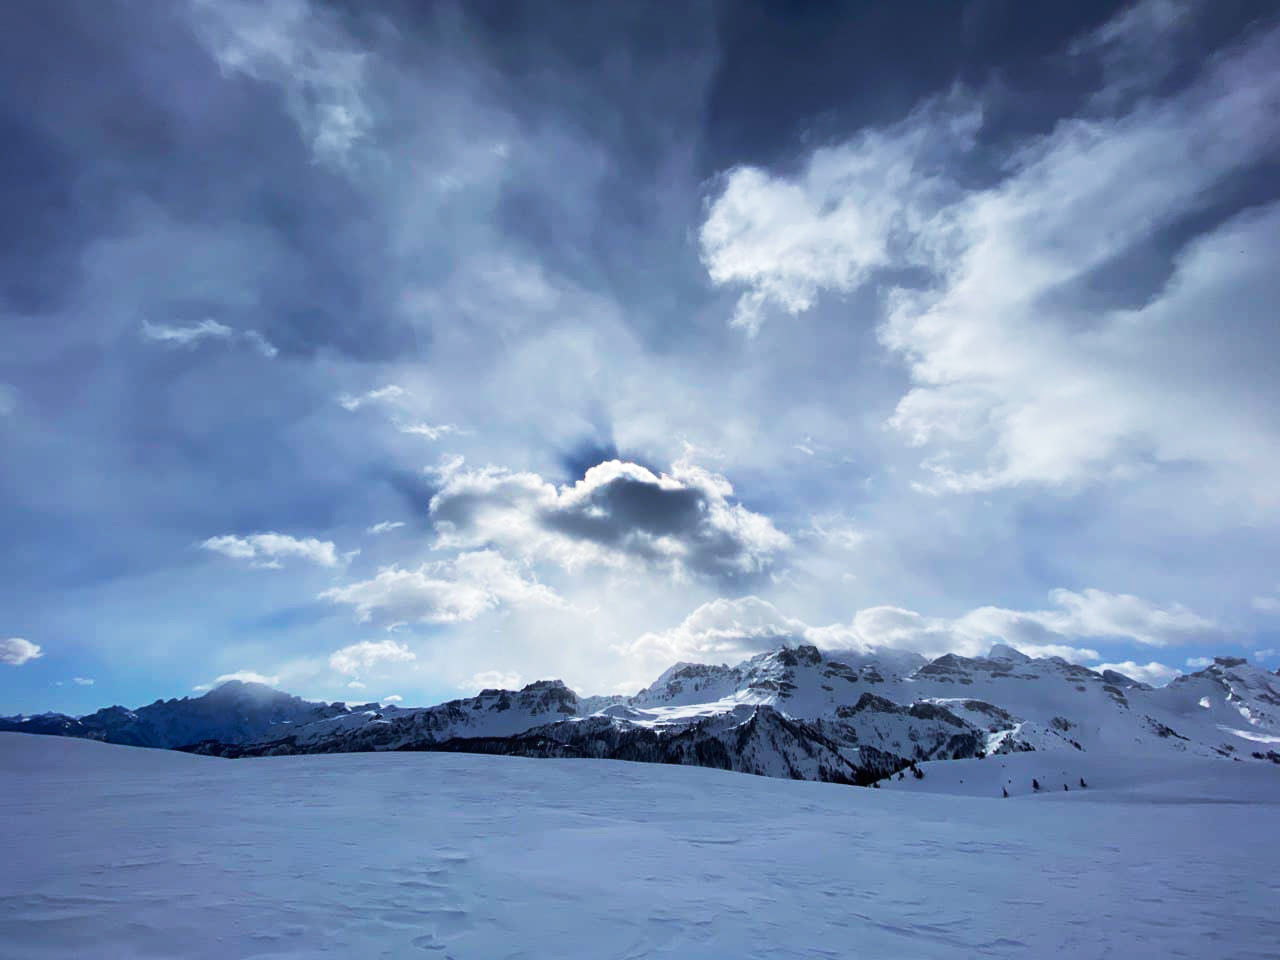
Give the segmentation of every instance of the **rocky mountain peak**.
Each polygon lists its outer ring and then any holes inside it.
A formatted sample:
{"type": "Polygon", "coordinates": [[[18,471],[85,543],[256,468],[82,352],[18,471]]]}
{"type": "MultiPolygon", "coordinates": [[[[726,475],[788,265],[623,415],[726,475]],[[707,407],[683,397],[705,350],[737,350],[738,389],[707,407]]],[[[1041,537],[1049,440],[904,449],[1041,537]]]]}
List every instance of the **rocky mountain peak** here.
{"type": "Polygon", "coordinates": [[[1004,660],[1016,663],[1023,663],[1030,662],[1032,658],[1024,654],[1013,647],[1006,644],[994,644],[987,655],[987,659],[994,660],[1004,660]]]}

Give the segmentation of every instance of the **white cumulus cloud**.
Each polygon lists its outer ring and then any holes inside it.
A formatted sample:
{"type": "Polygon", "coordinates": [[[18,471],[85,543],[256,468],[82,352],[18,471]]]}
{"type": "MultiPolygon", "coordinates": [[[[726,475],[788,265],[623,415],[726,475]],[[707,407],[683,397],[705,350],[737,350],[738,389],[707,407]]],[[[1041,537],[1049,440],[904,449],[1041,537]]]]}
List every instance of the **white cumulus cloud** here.
{"type": "Polygon", "coordinates": [[[451,560],[425,564],[415,570],[393,566],[382,569],[373,578],[324,591],[319,598],[353,607],[360,622],[383,620],[389,623],[406,621],[446,623],[474,620],[482,614],[503,604],[563,607],[565,602],[550,588],[527,576],[521,566],[492,550],[463,552],[451,560]]]}
{"type": "MultiPolygon", "coordinates": [[[[273,532],[266,532],[245,536],[227,535],[212,537],[202,542],[199,547],[233,559],[249,561],[253,566],[265,568],[279,568],[285,559],[300,559],[325,567],[336,567],[341,563],[334,543],[313,538],[298,538],[273,532]]],[[[343,555],[345,560],[359,551],[354,551],[343,555]]]]}
{"type": "Polygon", "coordinates": [[[517,690],[521,688],[523,684],[522,676],[518,673],[495,670],[477,672],[471,679],[471,685],[478,690],[491,689],[517,690]]]}
{"type": "Polygon", "coordinates": [[[43,655],[41,646],[23,638],[11,637],[0,641],[0,663],[15,666],[21,666],[43,655]]]}
{"type": "Polygon", "coordinates": [[[377,668],[381,665],[408,662],[416,659],[416,654],[403,643],[388,639],[380,641],[362,641],[334,651],[329,658],[329,665],[336,672],[352,676],[356,676],[366,671],[377,668]]]}
{"type": "Polygon", "coordinates": [[[811,308],[822,290],[846,292],[863,283],[874,269],[897,264],[910,255],[909,241],[942,199],[955,194],[926,161],[942,140],[954,149],[966,148],[979,124],[980,112],[972,105],[948,113],[948,102],[929,102],[886,131],[866,131],[847,144],[819,149],[796,178],[777,177],[754,167],[738,167],[726,174],[699,233],[703,261],[713,283],[747,289],[738,300],[731,322],[751,334],[756,334],[770,309],[794,316],[811,308]]]}
{"type": "MultiPolygon", "coordinates": [[[[647,632],[622,648],[625,653],[656,664],[682,660],[731,661],[783,645],[809,643],[828,650],[902,650],[933,657],[948,653],[982,657],[997,643],[1009,645],[1032,657],[1056,656],[1078,664],[1101,660],[1098,651],[1081,642],[1098,639],[1122,640],[1156,646],[1200,637],[1218,628],[1182,607],[1161,608],[1135,597],[1090,590],[1079,593],[1057,589],[1050,594],[1057,607],[1046,610],[1015,610],[991,606],[977,608],[957,617],[933,617],[900,607],[878,606],[857,610],[850,623],[814,626],[783,614],[774,605],[755,596],[710,601],[695,609],[679,626],[663,631],[647,632]],[[1189,622],[1195,625],[1194,637],[1187,632],[1189,622]]],[[[1157,675],[1157,665],[1147,665],[1139,679],[1157,675]]]]}
{"type": "Polygon", "coordinates": [[[1211,228],[1173,257],[1171,276],[1148,295],[1098,302],[1099,276],[1204,210],[1205,197],[1273,157],[1280,126],[1280,29],[1261,30],[1206,64],[1199,76],[1172,95],[1159,93],[1160,59],[1149,51],[1183,21],[1153,0],[1083,44],[1118,69],[1104,71],[1111,108],[1064,120],[1007,156],[1001,178],[978,189],[954,179],[983,110],[980,96],[959,91],[926,103],[898,124],[816,151],[795,175],[741,167],[726,174],[701,227],[702,254],[711,280],[743,291],[732,322],[756,330],[769,312],[795,315],[811,308],[824,290],[838,295],[861,285],[880,267],[925,269],[935,281],[892,289],[878,338],[906,367],[911,381],[888,424],[923,453],[924,489],[936,492],[979,492],[1030,484],[1063,487],[1132,476],[1155,465],[1196,466],[1209,473],[1218,502],[1254,512],[1280,510],[1280,429],[1277,425],[1274,369],[1258,356],[1256,331],[1272,326],[1280,279],[1273,264],[1280,204],[1260,205],[1211,228]]]}

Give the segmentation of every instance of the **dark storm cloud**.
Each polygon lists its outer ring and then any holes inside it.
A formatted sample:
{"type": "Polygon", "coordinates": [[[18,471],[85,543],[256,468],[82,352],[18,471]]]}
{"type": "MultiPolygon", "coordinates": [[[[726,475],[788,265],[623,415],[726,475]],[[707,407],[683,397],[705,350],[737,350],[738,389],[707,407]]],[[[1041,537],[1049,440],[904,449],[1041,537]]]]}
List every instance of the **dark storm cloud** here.
{"type": "Polygon", "coordinates": [[[380,290],[359,279],[379,254],[380,234],[368,218],[368,200],[348,179],[314,162],[278,99],[262,96],[262,85],[247,77],[224,75],[204,50],[179,4],[156,8],[140,23],[136,3],[62,3],[40,15],[30,4],[9,4],[0,13],[0,27],[11,39],[0,70],[0,122],[7,142],[0,177],[6,196],[8,248],[15,252],[0,269],[0,294],[19,315],[50,315],[93,300],[101,313],[104,283],[111,282],[122,316],[102,318],[108,323],[134,327],[140,321],[193,323],[208,317],[238,327],[257,329],[288,354],[330,347],[358,358],[395,356],[417,345],[379,301],[380,290]],[[162,274],[184,262],[219,276],[223,284],[200,291],[165,282],[162,274]],[[248,275],[218,251],[218,238],[256,247],[257,271],[248,275]],[[109,266],[126,271],[147,265],[153,272],[94,277],[91,266],[114,253],[109,266]],[[131,260],[120,246],[146,247],[153,240],[145,261],[131,260]],[[182,245],[183,236],[199,236],[201,243],[182,245]]]}
{"type": "Polygon", "coordinates": [[[558,488],[535,474],[514,474],[499,470],[457,471],[446,478],[443,489],[432,501],[431,512],[444,543],[470,547],[493,544],[558,560],[566,566],[619,565],[632,560],[680,575],[689,574],[727,583],[747,581],[766,572],[791,542],[766,518],[732,501],[732,489],[723,478],[686,463],[677,463],[669,474],[656,474],[636,464],[611,460],[592,467],[579,482],[558,488]]]}
{"type": "Polygon", "coordinates": [[[690,488],[665,489],[653,482],[628,476],[618,476],[590,490],[588,495],[570,507],[547,510],[540,520],[549,529],[612,547],[618,547],[632,540],[664,537],[695,538],[707,509],[706,497],[702,491],[690,488]]]}
{"type": "Polygon", "coordinates": [[[865,126],[887,124],[907,114],[920,100],[958,81],[983,84],[995,70],[1032,69],[1038,60],[1061,49],[1064,37],[1097,26],[1122,5],[1120,0],[1059,5],[1032,5],[1002,0],[980,0],[970,3],[935,3],[927,0],[893,3],[852,0],[834,3],[755,1],[722,4],[718,35],[721,53],[708,100],[704,168],[708,174],[739,164],[789,167],[802,151],[844,137],[865,126]]]}

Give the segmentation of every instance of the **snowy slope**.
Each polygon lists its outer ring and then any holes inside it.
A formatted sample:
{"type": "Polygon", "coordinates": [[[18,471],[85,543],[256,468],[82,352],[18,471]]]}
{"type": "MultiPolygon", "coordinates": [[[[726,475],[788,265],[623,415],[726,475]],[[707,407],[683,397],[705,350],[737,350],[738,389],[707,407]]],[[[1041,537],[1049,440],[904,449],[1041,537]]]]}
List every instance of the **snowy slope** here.
{"type": "Polygon", "coordinates": [[[1240,658],[1219,657],[1208,667],[1194,674],[1177,678],[1155,696],[1161,710],[1170,722],[1183,729],[1212,727],[1225,735],[1228,742],[1264,745],[1261,750],[1275,749],[1280,743],[1280,677],[1240,658]]]}
{"type": "MultiPolygon", "coordinates": [[[[1261,790],[1256,777],[1280,772],[1269,765],[1157,757],[1142,782],[1173,783],[1157,803],[1142,798],[1140,783],[1010,801],[758,778],[679,766],[414,753],[287,757],[232,761],[74,741],[0,734],[0,857],[0,957],[10,960],[67,960],[89,957],[180,957],[196,960],[311,957],[610,960],[645,958],[808,960],[812,958],[1181,958],[1252,960],[1274,956],[1280,937],[1276,882],[1280,858],[1273,836],[1280,790],[1261,790]],[[1183,796],[1216,798],[1214,804],[1171,802],[1183,796]]],[[[1033,759],[1024,756],[929,765],[924,785],[936,783],[934,770],[1033,759]]]]}
{"type": "Polygon", "coordinates": [[[881,780],[880,787],[890,791],[1004,799],[1002,790],[1007,791],[1009,800],[1032,802],[1136,802],[1194,804],[1233,803],[1238,802],[1280,804],[1280,769],[1273,765],[1241,762],[1229,764],[1193,757],[1115,755],[1096,752],[1074,753],[1023,753],[966,760],[920,763],[921,779],[908,772],[881,780]]]}

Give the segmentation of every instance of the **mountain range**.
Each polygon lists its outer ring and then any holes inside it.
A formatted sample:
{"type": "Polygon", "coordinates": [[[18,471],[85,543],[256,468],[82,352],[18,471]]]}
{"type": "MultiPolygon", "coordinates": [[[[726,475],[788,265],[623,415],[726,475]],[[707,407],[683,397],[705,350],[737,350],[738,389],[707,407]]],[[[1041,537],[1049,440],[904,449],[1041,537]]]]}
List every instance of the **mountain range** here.
{"type": "Polygon", "coordinates": [[[229,757],[409,750],[614,759],[697,765],[770,776],[866,785],[927,760],[965,759],[1028,751],[1086,752],[1123,756],[1179,755],[1280,763],[1280,676],[1239,658],[1220,657],[1207,667],[1157,689],[1113,671],[1098,672],[1055,657],[1034,659],[999,644],[985,658],[947,655],[931,660],[902,651],[862,652],[822,651],[812,646],[782,647],[732,666],[678,662],[635,696],[582,697],[558,680],[540,680],[517,691],[493,689],[431,707],[310,702],[259,684],[230,681],[197,698],[163,700],[132,710],[115,706],[79,718],[54,714],[0,718],[0,730],[66,736],[229,757]]]}

